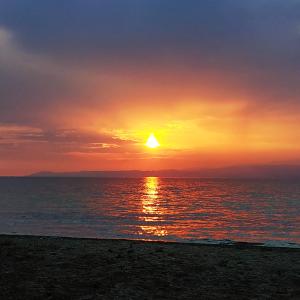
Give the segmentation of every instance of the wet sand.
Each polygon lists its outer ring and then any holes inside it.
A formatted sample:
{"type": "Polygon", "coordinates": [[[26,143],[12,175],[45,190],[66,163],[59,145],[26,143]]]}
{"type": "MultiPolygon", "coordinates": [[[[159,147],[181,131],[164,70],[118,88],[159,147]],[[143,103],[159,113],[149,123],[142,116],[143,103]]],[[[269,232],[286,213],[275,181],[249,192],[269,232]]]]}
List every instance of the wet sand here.
{"type": "Polygon", "coordinates": [[[243,244],[232,246],[222,246],[115,240],[102,240],[1,235],[0,242],[1,273],[0,280],[0,299],[79,299],[83,300],[98,299],[278,299],[300,299],[300,249],[261,248],[243,244]]]}

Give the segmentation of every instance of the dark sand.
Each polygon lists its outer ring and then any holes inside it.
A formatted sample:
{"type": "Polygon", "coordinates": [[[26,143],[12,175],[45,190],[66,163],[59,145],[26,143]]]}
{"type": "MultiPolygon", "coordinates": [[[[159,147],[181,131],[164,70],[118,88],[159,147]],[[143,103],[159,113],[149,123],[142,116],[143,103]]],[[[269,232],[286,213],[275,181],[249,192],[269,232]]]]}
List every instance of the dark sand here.
{"type": "Polygon", "coordinates": [[[300,299],[300,249],[262,248],[244,245],[230,246],[213,246],[116,240],[105,240],[12,236],[0,236],[1,261],[0,294],[0,299],[80,299],[84,300],[95,299],[275,299],[300,299]]]}

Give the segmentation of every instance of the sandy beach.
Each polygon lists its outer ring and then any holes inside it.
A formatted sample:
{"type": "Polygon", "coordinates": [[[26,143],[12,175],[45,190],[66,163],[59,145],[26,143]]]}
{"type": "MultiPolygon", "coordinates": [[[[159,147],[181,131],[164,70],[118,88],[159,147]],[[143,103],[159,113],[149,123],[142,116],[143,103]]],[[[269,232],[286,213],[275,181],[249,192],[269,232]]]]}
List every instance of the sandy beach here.
{"type": "Polygon", "coordinates": [[[296,299],[300,299],[300,250],[283,248],[265,248],[242,244],[234,246],[221,246],[118,240],[103,240],[1,235],[0,240],[1,258],[0,299],[79,299],[83,300],[96,299],[296,299]]]}

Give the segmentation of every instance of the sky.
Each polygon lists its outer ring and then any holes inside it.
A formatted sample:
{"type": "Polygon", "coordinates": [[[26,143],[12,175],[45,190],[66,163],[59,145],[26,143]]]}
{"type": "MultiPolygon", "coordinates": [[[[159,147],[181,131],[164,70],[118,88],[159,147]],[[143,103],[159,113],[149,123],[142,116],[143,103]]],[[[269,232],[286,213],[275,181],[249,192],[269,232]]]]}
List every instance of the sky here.
{"type": "Polygon", "coordinates": [[[23,175],[39,171],[54,171],[152,169],[187,169],[252,164],[300,164],[300,0],[294,0],[163,0],[0,0],[0,175],[23,175]],[[152,132],[158,140],[161,147],[154,149],[145,147],[146,140],[152,132]]]}

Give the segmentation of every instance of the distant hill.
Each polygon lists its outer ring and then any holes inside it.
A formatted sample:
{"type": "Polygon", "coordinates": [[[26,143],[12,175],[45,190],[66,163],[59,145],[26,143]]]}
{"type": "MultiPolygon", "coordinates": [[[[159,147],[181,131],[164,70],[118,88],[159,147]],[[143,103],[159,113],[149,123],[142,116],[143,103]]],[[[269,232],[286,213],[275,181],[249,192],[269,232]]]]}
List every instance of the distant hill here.
{"type": "Polygon", "coordinates": [[[281,178],[285,179],[294,178],[300,178],[300,165],[254,165],[252,166],[234,166],[222,168],[190,170],[174,170],[142,171],[138,170],[118,171],[90,171],[68,172],[40,172],[29,175],[31,177],[79,177],[110,178],[138,178],[151,176],[166,177],[193,178],[275,178],[281,178]]]}

